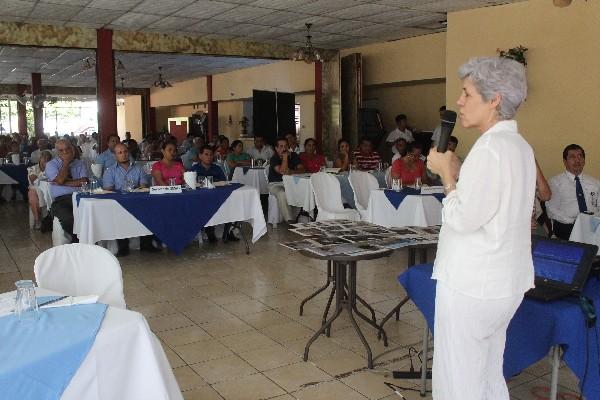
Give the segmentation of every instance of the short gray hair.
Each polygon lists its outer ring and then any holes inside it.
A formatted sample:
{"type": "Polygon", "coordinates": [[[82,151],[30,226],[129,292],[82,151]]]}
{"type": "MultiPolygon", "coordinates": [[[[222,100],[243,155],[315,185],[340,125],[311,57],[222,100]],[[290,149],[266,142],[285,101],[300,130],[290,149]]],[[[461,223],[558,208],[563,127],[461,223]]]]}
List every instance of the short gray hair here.
{"type": "Polygon", "coordinates": [[[527,84],[524,66],[518,62],[510,59],[499,57],[483,57],[471,59],[460,67],[458,72],[460,79],[470,78],[481,96],[486,101],[491,101],[496,95],[500,95],[500,103],[497,108],[499,119],[503,120],[512,119],[520,106],[527,96],[527,84]]]}

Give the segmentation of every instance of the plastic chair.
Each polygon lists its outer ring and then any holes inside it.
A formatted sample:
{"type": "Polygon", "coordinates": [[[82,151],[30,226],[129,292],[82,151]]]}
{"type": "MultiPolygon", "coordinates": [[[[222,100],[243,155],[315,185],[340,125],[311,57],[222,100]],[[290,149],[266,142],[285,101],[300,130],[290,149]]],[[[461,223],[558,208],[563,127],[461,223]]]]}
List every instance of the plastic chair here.
{"type": "MultiPolygon", "coordinates": [[[[267,222],[268,223],[272,224],[273,228],[276,228],[279,223],[283,221],[283,217],[280,212],[278,204],[277,199],[273,194],[269,193],[268,197],[268,201],[267,222]]],[[[269,185],[269,174],[270,164],[267,162],[264,166],[264,170],[265,178],[269,185]]]]}
{"type": "Polygon", "coordinates": [[[34,266],[34,273],[38,286],[47,289],[72,296],[93,295],[99,295],[99,302],[124,309],[126,306],[123,291],[123,284],[121,267],[115,256],[108,250],[95,245],[77,243],[58,246],[45,251],[36,258],[34,266]]]}
{"type": "Polygon", "coordinates": [[[52,238],[52,242],[53,246],[58,246],[71,243],[71,236],[65,233],[59,220],[57,217],[53,217],[52,238]]]}
{"type": "Polygon", "coordinates": [[[376,178],[371,173],[360,171],[355,171],[349,174],[349,182],[354,194],[354,200],[357,210],[361,216],[361,220],[367,221],[367,209],[369,202],[371,191],[379,188],[379,184],[376,178]]]}
{"type": "Polygon", "coordinates": [[[323,172],[319,172],[312,175],[310,179],[315,197],[316,206],[318,210],[317,221],[336,219],[360,220],[360,215],[356,210],[350,209],[344,209],[341,196],[341,192],[339,180],[335,176],[323,172]]]}

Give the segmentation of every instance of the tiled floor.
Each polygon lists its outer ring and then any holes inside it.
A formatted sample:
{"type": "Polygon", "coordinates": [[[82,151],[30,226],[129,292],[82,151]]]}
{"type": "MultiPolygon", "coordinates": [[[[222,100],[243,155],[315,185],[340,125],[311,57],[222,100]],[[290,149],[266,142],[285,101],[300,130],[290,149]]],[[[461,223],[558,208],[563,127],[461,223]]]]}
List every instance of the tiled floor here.
{"type": "MultiPolygon", "coordinates": [[[[127,306],[144,314],[162,343],[185,398],[206,400],[303,399],[386,399],[393,400],[399,398],[382,383],[388,381],[407,388],[415,388],[419,381],[393,381],[389,371],[409,368],[408,349],[411,345],[420,350],[423,322],[421,314],[410,303],[403,308],[399,322],[392,320],[386,326],[390,347],[385,348],[372,329],[360,322],[376,357],[374,370],[367,370],[364,349],[346,317],[335,321],[330,338],[320,337],[311,348],[308,362],[303,362],[301,356],[307,339],[319,325],[327,298],[325,293],[307,303],[303,317],[298,314],[299,301],[325,281],[325,264],[292,252],[278,245],[279,241],[295,238],[281,225],[251,247],[251,255],[245,255],[242,243],[190,246],[179,258],[168,252],[149,255],[135,251],[122,260],[127,306]]],[[[33,279],[33,263],[38,254],[51,246],[51,235],[28,230],[26,205],[19,203],[0,203],[0,292],[12,290],[17,279],[33,279]]],[[[406,268],[406,252],[399,251],[389,258],[359,264],[359,293],[376,309],[378,319],[391,309],[404,294],[394,278],[406,268]]],[[[541,399],[531,394],[533,387],[549,385],[550,361],[546,359],[531,367],[509,382],[511,397],[515,399],[541,399]]],[[[577,380],[567,367],[562,367],[560,377],[560,392],[569,393],[577,389],[577,380]]],[[[418,392],[405,390],[407,399],[420,399],[418,392]]]]}

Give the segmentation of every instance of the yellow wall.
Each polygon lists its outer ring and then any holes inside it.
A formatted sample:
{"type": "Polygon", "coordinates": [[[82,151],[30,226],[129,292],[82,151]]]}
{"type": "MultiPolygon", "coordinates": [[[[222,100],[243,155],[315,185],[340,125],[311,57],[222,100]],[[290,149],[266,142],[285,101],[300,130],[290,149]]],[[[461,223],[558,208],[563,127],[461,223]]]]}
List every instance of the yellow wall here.
{"type": "Polygon", "coordinates": [[[298,133],[299,140],[303,143],[307,138],[315,138],[314,119],[315,110],[314,105],[315,98],[314,93],[310,94],[303,94],[295,96],[295,102],[300,105],[300,129],[298,133]]]}
{"type": "Polygon", "coordinates": [[[426,79],[445,78],[445,71],[446,33],[437,33],[428,35],[388,42],[369,45],[342,50],[340,53],[342,57],[354,53],[361,53],[363,69],[363,85],[370,85],[421,80],[426,79]]]}
{"type": "Polygon", "coordinates": [[[125,132],[131,132],[132,138],[140,142],[142,139],[142,119],[141,100],[141,96],[137,95],[130,96],[124,96],[125,104],[117,106],[117,131],[121,139],[125,139],[125,132]]]}
{"type": "Polygon", "coordinates": [[[243,115],[243,101],[233,100],[235,101],[220,101],[218,104],[218,133],[227,136],[230,140],[230,142],[240,137],[242,129],[241,125],[238,124],[243,115]],[[231,116],[232,123],[229,125],[229,117],[231,116]]]}
{"type": "Polygon", "coordinates": [[[150,93],[150,101],[151,107],[156,107],[205,102],[207,101],[206,78],[204,77],[181,82],[173,82],[173,87],[164,89],[160,88],[151,88],[150,93]]]}
{"type": "MultiPolygon", "coordinates": [[[[591,175],[600,176],[600,155],[596,130],[600,116],[600,40],[600,3],[593,1],[574,1],[568,8],[555,8],[549,0],[531,0],[514,4],[453,13],[448,15],[447,49],[446,69],[448,73],[446,89],[447,104],[453,107],[460,92],[460,82],[455,76],[459,66],[473,56],[493,56],[497,48],[507,49],[519,45],[529,48],[526,57],[528,62],[527,73],[529,84],[529,96],[517,115],[520,131],[533,147],[544,173],[547,177],[555,175],[564,169],[562,163],[562,150],[567,144],[577,143],[586,149],[587,159],[586,171],[591,175]]],[[[458,152],[464,155],[478,136],[476,131],[457,128],[456,132],[461,141],[458,152]]]]}
{"type": "Polygon", "coordinates": [[[381,113],[385,129],[388,132],[396,128],[394,117],[399,114],[405,114],[408,116],[409,124],[413,129],[424,130],[433,130],[439,123],[439,107],[445,104],[445,84],[443,81],[437,82],[429,82],[417,83],[409,85],[401,85],[369,87],[365,88],[363,99],[377,108],[381,113]]]}

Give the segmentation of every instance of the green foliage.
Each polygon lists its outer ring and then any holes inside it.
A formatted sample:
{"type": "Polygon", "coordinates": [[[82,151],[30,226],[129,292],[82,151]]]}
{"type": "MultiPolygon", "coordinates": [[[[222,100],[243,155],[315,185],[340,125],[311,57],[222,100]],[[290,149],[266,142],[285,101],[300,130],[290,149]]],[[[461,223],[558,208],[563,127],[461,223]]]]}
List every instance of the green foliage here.
{"type": "Polygon", "coordinates": [[[497,51],[498,55],[505,58],[512,59],[526,66],[527,66],[526,57],[525,59],[525,54],[528,50],[528,49],[520,45],[518,47],[507,49],[509,50],[502,50],[498,48],[497,51]]]}

